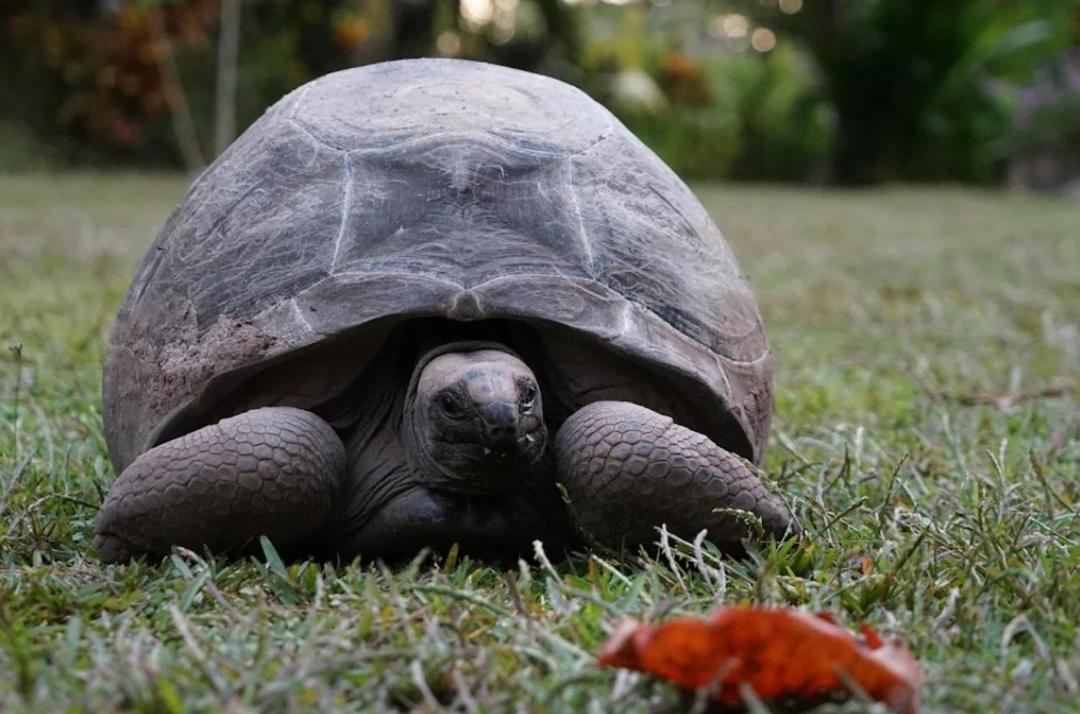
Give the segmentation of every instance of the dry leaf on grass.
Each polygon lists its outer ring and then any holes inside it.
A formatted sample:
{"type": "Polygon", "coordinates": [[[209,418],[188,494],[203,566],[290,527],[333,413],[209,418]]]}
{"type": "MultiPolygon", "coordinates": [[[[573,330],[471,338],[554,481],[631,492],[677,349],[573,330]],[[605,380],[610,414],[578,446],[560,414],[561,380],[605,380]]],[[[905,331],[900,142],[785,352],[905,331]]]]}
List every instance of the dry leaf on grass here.
{"type": "Polygon", "coordinates": [[[630,620],[622,623],[607,641],[598,659],[601,665],[630,669],[648,673],[695,691],[704,687],[714,701],[728,707],[738,707],[744,704],[743,689],[748,686],[760,700],[782,702],[802,709],[856,692],[886,704],[899,714],[917,714],[923,673],[906,646],[898,641],[886,643],[876,632],[864,626],[860,637],[837,625],[831,616],[778,608],[732,607],[719,609],[710,619],[678,618],[653,627],[630,620]]]}

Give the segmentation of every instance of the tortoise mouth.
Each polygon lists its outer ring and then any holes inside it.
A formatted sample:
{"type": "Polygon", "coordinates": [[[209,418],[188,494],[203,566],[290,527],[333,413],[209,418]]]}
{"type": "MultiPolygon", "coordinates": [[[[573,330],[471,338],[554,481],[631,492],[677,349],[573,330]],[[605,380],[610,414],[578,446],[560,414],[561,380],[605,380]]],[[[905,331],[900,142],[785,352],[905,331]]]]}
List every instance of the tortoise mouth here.
{"type": "Polygon", "coordinates": [[[561,504],[515,492],[489,495],[466,494],[417,486],[397,496],[385,504],[359,530],[344,539],[341,550],[346,557],[356,555],[393,561],[409,558],[425,548],[442,553],[457,544],[461,552],[486,560],[507,560],[530,554],[535,540],[540,539],[551,553],[567,548],[567,523],[561,504]]]}
{"type": "Polygon", "coordinates": [[[451,440],[432,439],[431,443],[439,448],[439,461],[444,469],[429,475],[426,482],[429,488],[442,492],[448,492],[479,497],[498,494],[513,497],[508,492],[522,484],[522,478],[526,478],[543,457],[547,439],[547,429],[542,425],[517,437],[513,443],[492,443],[486,440],[463,439],[451,440]]]}

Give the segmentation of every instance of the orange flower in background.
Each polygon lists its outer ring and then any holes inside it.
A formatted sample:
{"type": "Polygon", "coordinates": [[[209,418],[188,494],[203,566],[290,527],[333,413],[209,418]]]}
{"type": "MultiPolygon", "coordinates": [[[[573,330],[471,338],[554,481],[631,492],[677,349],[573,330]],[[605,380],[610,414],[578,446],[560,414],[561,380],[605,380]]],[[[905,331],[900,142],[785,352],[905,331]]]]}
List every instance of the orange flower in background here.
{"type": "Polygon", "coordinates": [[[358,51],[363,44],[369,39],[371,32],[369,25],[364,18],[357,16],[350,16],[337,21],[333,27],[333,40],[345,53],[352,53],[358,51]]]}
{"type": "Polygon", "coordinates": [[[600,653],[599,664],[645,672],[672,682],[686,689],[706,689],[713,700],[729,708],[744,705],[743,690],[748,686],[760,700],[779,701],[805,708],[857,692],[886,704],[900,714],[917,714],[923,674],[907,647],[899,641],[886,643],[876,632],[864,626],[860,637],[837,625],[831,617],[782,608],[732,607],[719,609],[710,619],[680,618],[655,626],[626,621],[616,629],[600,653]]]}
{"type": "Polygon", "coordinates": [[[663,59],[661,70],[662,83],[671,99],[675,102],[700,106],[705,106],[711,103],[712,99],[703,70],[693,58],[677,52],[669,52],[663,59]]]}

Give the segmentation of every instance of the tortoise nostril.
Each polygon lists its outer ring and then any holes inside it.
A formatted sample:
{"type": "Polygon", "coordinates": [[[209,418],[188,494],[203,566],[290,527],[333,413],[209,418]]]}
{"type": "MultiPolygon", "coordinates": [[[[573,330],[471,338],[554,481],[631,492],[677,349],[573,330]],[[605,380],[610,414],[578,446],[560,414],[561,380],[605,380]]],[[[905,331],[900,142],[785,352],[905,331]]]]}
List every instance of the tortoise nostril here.
{"type": "Polygon", "coordinates": [[[514,425],[495,425],[487,424],[485,430],[485,439],[491,449],[498,451],[506,451],[517,448],[517,431],[514,425]]]}
{"type": "Polygon", "coordinates": [[[517,415],[510,405],[498,403],[493,404],[482,410],[481,414],[484,424],[484,437],[490,448],[503,451],[515,448],[517,444],[518,428],[518,419],[517,415]]]}

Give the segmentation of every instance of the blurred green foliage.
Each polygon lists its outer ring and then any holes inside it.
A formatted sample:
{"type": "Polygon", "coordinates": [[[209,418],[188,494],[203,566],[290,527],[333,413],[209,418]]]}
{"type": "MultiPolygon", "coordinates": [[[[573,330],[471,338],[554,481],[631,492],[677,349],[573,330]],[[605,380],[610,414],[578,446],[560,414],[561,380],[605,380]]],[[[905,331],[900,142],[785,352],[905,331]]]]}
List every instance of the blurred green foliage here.
{"type": "MultiPolygon", "coordinates": [[[[828,157],[833,144],[834,117],[830,107],[816,96],[816,83],[804,59],[792,46],[781,47],[763,57],[733,55],[702,63],[696,71],[703,99],[695,102],[674,102],[661,111],[622,111],[624,122],[670,164],[689,176],[795,180],[813,179],[828,157]]],[[[687,61],[677,55],[668,57],[665,71],[660,71],[661,85],[667,93],[678,95],[680,82],[675,68],[687,61]]]]}
{"type": "Polygon", "coordinates": [[[1014,119],[1012,127],[1004,142],[1006,152],[1014,157],[1009,166],[1009,182],[1015,185],[1048,188],[1063,186],[1075,193],[1080,187],[1080,81],[1080,51],[1073,51],[1041,69],[1032,83],[1013,92],[1010,97],[1014,119]]]}
{"type": "MultiPolygon", "coordinates": [[[[678,172],[687,177],[834,181],[848,183],[900,180],[994,181],[1036,153],[1070,156],[1080,152],[1079,81],[1061,67],[1080,38],[1080,0],[942,0],[930,4],[899,0],[488,0],[243,0],[236,114],[242,129],[289,89],[328,71],[398,57],[441,54],[490,61],[554,75],[578,85],[610,107],[678,172]]],[[[193,154],[179,151],[185,125],[201,160],[209,158],[219,98],[215,95],[220,0],[7,0],[0,13],[0,169],[43,161],[176,166],[193,154]]]]}
{"type": "Polygon", "coordinates": [[[628,124],[671,163],[690,175],[704,177],[724,176],[745,179],[813,179],[826,161],[834,142],[834,118],[830,107],[817,96],[815,78],[804,57],[791,46],[783,46],[763,57],[737,54],[715,59],[700,66],[709,102],[690,107],[676,106],[664,114],[628,118],[628,124]]]}
{"type": "Polygon", "coordinates": [[[831,165],[832,177],[842,183],[921,179],[987,181],[998,176],[1008,155],[1007,141],[1012,121],[1010,95],[1031,82],[1037,69],[1055,61],[1080,39],[1080,3],[1076,0],[937,0],[928,3],[905,0],[807,0],[799,12],[784,12],[804,3],[799,0],[744,0],[738,4],[744,11],[799,42],[812,56],[821,73],[823,95],[835,109],[837,121],[836,145],[831,165]]]}

